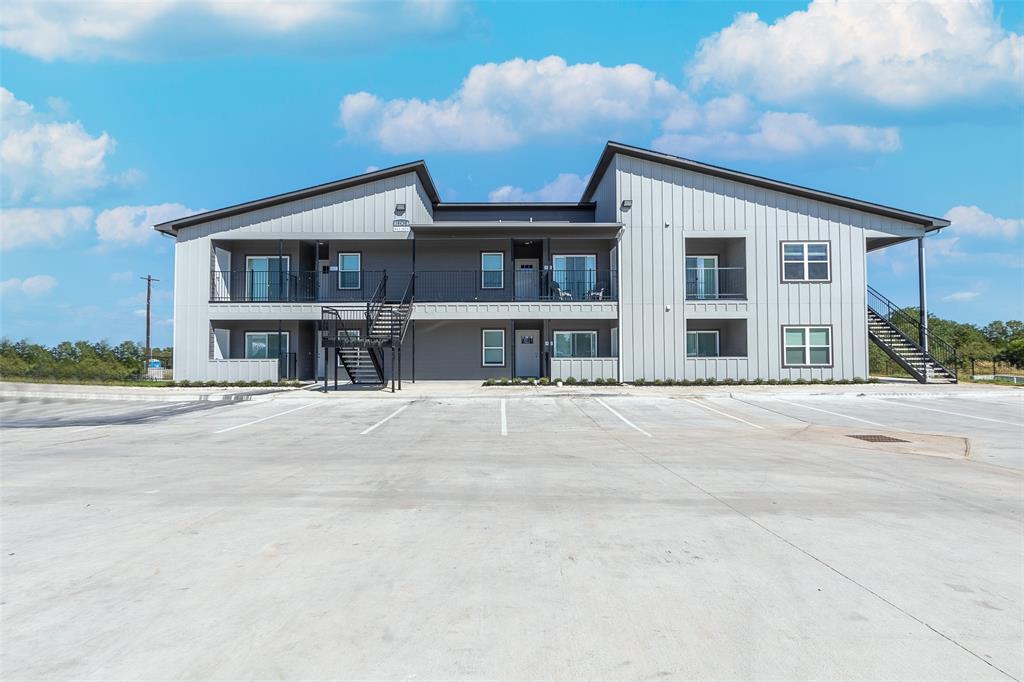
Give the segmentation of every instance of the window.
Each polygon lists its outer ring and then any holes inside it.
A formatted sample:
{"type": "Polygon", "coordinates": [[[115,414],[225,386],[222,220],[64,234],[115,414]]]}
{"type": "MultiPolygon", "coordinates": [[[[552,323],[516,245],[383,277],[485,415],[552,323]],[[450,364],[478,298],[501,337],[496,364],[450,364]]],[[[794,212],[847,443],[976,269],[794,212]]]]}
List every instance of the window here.
{"type": "Polygon", "coordinates": [[[584,300],[592,298],[591,294],[596,292],[596,255],[553,255],[553,278],[558,294],[558,298],[568,300],[584,300]]]}
{"type": "Polygon", "coordinates": [[[782,242],[783,267],[782,282],[825,282],[831,280],[830,263],[830,246],[828,242],[782,242]]]}
{"type": "Polygon", "coordinates": [[[486,329],[482,331],[482,362],[483,366],[504,366],[505,362],[505,330],[499,329],[486,329]]]}
{"type": "Polygon", "coordinates": [[[354,252],[352,253],[338,253],[339,289],[361,289],[361,253],[354,252]]]}
{"type": "Polygon", "coordinates": [[[688,331],[686,334],[686,353],[687,357],[719,357],[719,331],[715,330],[700,331],[688,331]]]}
{"type": "Polygon", "coordinates": [[[783,330],[784,352],[784,366],[830,366],[832,362],[831,333],[830,327],[816,326],[785,326],[783,330]]]}
{"type": "Polygon", "coordinates": [[[504,287],[504,252],[485,252],[481,254],[481,288],[488,289],[499,289],[504,287]]]}
{"type": "Polygon", "coordinates": [[[287,299],[288,293],[290,262],[290,256],[247,256],[246,261],[246,287],[247,301],[278,301],[287,299]]]}
{"type": "Polygon", "coordinates": [[[576,358],[597,356],[597,331],[571,331],[567,332],[555,331],[554,335],[555,357],[576,358]]]}
{"type": "Polygon", "coordinates": [[[245,332],[245,358],[250,359],[276,359],[288,353],[289,345],[289,332],[283,332],[279,335],[283,346],[279,348],[278,343],[279,336],[277,332],[245,332]]]}

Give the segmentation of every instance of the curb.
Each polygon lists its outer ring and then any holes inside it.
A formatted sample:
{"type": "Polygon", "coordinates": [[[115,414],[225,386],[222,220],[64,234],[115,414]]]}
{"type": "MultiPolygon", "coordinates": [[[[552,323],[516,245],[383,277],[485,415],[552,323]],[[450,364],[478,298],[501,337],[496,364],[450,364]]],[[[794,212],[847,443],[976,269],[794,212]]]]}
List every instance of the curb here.
{"type": "Polygon", "coordinates": [[[32,391],[0,391],[0,399],[69,400],[91,400],[176,403],[185,402],[241,402],[269,400],[276,391],[237,393],[157,395],[134,395],[110,393],[66,392],[32,391]]]}

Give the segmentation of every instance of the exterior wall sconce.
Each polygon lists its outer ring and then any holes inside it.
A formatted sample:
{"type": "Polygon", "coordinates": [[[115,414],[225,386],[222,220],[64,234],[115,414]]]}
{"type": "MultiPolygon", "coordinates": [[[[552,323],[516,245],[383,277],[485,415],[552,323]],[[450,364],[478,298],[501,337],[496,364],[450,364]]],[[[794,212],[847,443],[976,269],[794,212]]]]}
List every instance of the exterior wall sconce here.
{"type": "Polygon", "coordinates": [[[621,202],[621,210],[626,211],[627,211],[632,207],[632,203],[633,203],[631,199],[626,199],[621,202]]]}
{"type": "Polygon", "coordinates": [[[406,204],[404,203],[397,203],[395,206],[395,213],[401,215],[399,214],[403,214],[406,210],[406,204]]]}

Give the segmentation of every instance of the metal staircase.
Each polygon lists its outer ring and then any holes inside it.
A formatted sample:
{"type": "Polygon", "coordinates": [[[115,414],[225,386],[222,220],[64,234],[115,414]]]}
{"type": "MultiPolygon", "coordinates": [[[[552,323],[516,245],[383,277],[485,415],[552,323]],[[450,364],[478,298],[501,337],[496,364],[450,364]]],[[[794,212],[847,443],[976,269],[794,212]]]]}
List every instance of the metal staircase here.
{"type": "MultiPolygon", "coordinates": [[[[338,386],[337,366],[340,361],[353,384],[385,385],[388,381],[385,370],[384,353],[386,348],[391,348],[390,376],[391,390],[395,391],[396,375],[399,391],[401,387],[401,347],[410,321],[413,306],[415,275],[411,275],[406,290],[399,302],[386,301],[387,277],[385,273],[364,309],[323,307],[320,328],[321,342],[325,349],[335,348],[336,358],[334,376],[334,388],[338,386]]],[[[327,390],[329,372],[325,372],[323,390],[327,390]]]]}
{"type": "Polygon", "coordinates": [[[897,306],[868,285],[868,336],[895,362],[918,381],[922,383],[957,383],[957,352],[955,347],[921,327],[920,321],[905,310],[897,306]]]}

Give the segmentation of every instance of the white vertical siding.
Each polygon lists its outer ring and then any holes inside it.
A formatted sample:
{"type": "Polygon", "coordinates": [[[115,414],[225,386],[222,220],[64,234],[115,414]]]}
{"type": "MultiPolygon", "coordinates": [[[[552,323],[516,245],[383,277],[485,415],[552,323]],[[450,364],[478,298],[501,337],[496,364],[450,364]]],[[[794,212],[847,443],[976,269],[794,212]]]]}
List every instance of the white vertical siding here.
{"type": "Polygon", "coordinates": [[[413,223],[432,223],[432,206],[416,174],[410,173],[324,194],[268,207],[182,229],[182,236],[188,238],[215,235],[219,238],[257,238],[262,234],[268,236],[286,234],[294,238],[325,233],[344,234],[358,233],[365,238],[411,238],[411,232],[393,230],[394,218],[404,218],[413,223]],[[394,211],[397,203],[406,204],[406,212],[398,217],[394,211]]]}
{"type": "Polygon", "coordinates": [[[721,369],[725,378],[825,379],[867,377],[866,264],[866,231],[905,235],[922,233],[921,226],[619,154],[611,163],[606,174],[616,176],[616,196],[611,201],[625,227],[621,242],[622,260],[620,309],[622,336],[621,357],[623,379],[696,378],[721,369]],[[722,237],[746,238],[748,358],[742,362],[700,363],[685,360],[684,241],[686,235],[713,232],[722,237]],[[789,369],[782,366],[782,326],[789,324],[832,325],[834,367],[789,369]],[[780,242],[788,240],[823,240],[831,243],[832,281],[828,283],[781,284],[780,242]],[[631,211],[617,211],[621,200],[633,200],[631,211]]]}

